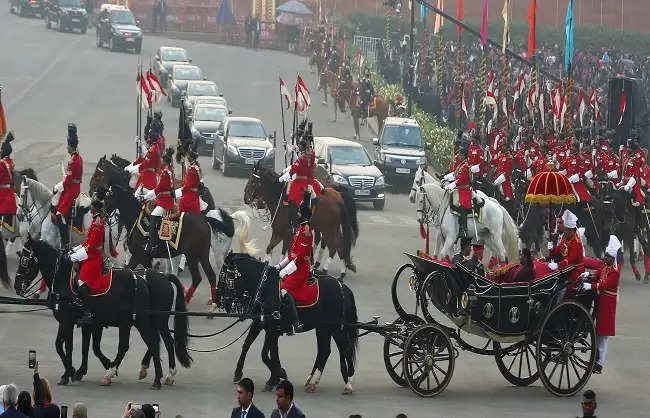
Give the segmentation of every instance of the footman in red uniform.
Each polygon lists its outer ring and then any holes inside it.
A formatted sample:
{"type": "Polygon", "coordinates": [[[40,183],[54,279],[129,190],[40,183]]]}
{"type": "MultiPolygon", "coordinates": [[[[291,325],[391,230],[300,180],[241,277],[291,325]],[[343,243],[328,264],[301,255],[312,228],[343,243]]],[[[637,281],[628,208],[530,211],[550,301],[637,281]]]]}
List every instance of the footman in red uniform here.
{"type": "Polygon", "coordinates": [[[14,139],[14,134],[10,131],[2,144],[0,151],[0,218],[4,218],[7,223],[13,224],[13,219],[16,215],[17,209],[16,195],[13,188],[13,177],[14,163],[11,158],[12,148],[11,143],[14,139]]]}
{"type": "Polygon", "coordinates": [[[458,238],[468,237],[467,218],[472,209],[471,173],[475,170],[479,170],[478,165],[471,166],[467,160],[468,148],[462,147],[459,151],[460,162],[454,172],[447,175],[445,179],[452,182],[444,187],[448,190],[457,190],[459,201],[459,231],[458,238]]]}
{"type": "Polygon", "coordinates": [[[585,271],[584,260],[584,251],[582,242],[577,231],[577,217],[567,209],[563,216],[564,234],[558,245],[550,249],[549,256],[554,260],[560,260],[559,262],[551,261],[548,265],[549,269],[553,271],[559,268],[563,269],[570,265],[577,266],[569,274],[569,282],[566,294],[568,297],[575,292],[579,276],[585,271]]]}

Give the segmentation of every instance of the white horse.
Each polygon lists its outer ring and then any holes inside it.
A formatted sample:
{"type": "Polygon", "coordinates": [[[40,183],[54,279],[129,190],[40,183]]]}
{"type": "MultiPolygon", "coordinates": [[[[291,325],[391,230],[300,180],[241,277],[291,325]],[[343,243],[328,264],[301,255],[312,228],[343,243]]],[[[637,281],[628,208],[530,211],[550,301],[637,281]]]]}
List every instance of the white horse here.
{"type": "MultiPolygon", "coordinates": [[[[419,184],[411,193],[413,200],[417,200],[418,215],[418,222],[423,223],[429,215],[438,229],[434,227],[433,239],[435,251],[440,258],[453,257],[453,247],[459,232],[457,217],[452,214],[449,208],[449,193],[444,190],[438,181],[422,172],[416,178],[419,184]],[[436,251],[441,241],[442,243],[441,250],[436,251]],[[425,183],[428,179],[431,182],[425,183]]],[[[485,242],[486,247],[502,262],[509,260],[516,260],[518,256],[518,230],[517,226],[505,209],[494,199],[480,191],[476,191],[477,196],[485,201],[482,211],[482,222],[475,222],[473,218],[468,219],[468,232],[472,235],[476,235],[485,242]]]]}
{"type": "Polygon", "coordinates": [[[16,196],[17,206],[16,219],[14,231],[10,231],[5,228],[4,236],[8,241],[5,249],[8,256],[11,252],[13,247],[22,248],[23,243],[23,239],[27,238],[28,233],[33,238],[37,239],[40,234],[40,220],[38,225],[33,225],[33,220],[41,218],[39,211],[39,206],[26,191],[26,180],[31,180],[24,176],[21,182],[20,195],[16,196]]]}

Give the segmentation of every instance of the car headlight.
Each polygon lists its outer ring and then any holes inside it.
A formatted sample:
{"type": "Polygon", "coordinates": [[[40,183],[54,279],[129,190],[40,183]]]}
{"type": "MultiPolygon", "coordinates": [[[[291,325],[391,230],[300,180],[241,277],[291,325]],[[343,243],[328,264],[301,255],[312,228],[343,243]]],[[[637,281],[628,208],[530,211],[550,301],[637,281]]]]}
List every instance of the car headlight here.
{"type": "Polygon", "coordinates": [[[385,185],[385,181],[384,176],[381,176],[376,179],[375,184],[377,186],[383,186],[385,185]]]}
{"type": "Polygon", "coordinates": [[[238,151],[237,149],[234,145],[230,144],[228,144],[227,148],[230,153],[234,155],[238,155],[238,151]]]}
{"type": "Polygon", "coordinates": [[[273,148],[268,148],[266,152],[265,157],[269,157],[274,154],[275,149],[273,148]]]}
{"type": "Polygon", "coordinates": [[[391,157],[387,154],[382,151],[381,153],[380,151],[380,160],[386,163],[389,163],[391,161],[391,157]]]}
{"type": "Polygon", "coordinates": [[[347,185],[348,183],[347,179],[346,178],[342,176],[337,174],[333,174],[332,177],[332,179],[335,183],[340,184],[347,185]]]}
{"type": "Polygon", "coordinates": [[[420,165],[426,165],[427,163],[427,161],[426,156],[422,156],[424,157],[420,157],[417,161],[417,164],[420,165]]]}

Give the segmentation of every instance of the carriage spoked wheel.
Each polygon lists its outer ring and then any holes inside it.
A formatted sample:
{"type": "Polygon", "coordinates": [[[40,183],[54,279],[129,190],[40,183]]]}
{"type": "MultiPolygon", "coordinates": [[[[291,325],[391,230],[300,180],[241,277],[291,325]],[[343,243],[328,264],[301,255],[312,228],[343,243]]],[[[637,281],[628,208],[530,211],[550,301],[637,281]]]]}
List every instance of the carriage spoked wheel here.
{"type": "Polygon", "coordinates": [[[454,370],[456,353],[449,337],[442,328],[434,324],[425,324],[415,329],[405,343],[403,359],[404,374],[408,386],[418,395],[424,397],[433,397],[445,390],[451,380],[454,370]]]}
{"type": "MultiPolygon", "coordinates": [[[[398,335],[390,334],[385,337],[383,349],[383,356],[386,369],[392,380],[399,386],[406,387],[407,383],[404,375],[403,360],[404,346],[405,338],[398,335]]],[[[392,324],[399,325],[408,324],[413,326],[414,328],[425,323],[423,319],[414,315],[408,315],[406,321],[401,317],[397,318],[392,324]]]]}
{"type": "Polygon", "coordinates": [[[418,294],[419,288],[417,276],[417,272],[412,264],[405,264],[398,269],[392,282],[391,291],[392,301],[397,314],[402,318],[406,318],[409,314],[418,316],[418,294]]]}
{"type": "Polygon", "coordinates": [[[589,313],[581,304],[571,301],[566,301],[554,307],[545,319],[539,333],[536,351],[539,376],[547,390],[557,396],[572,396],[583,388],[591,376],[596,359],[596,333],[594,323],[589,313]]]}
{"type": "Polygon", "coordinates": [[[418,304],[427,323],[439,323],[430,309],[431,305],[435,307],[438,312],[454,312],[457,302],[453,295],[452,291],[449,287],[444,273],[435,271],[427,275],[420,288],[418,294],[418,304]]]}
{"type": "Polygon", "coordinates": [[[539,374],[537,370],[537,365],[535,349],[535,342],[526,340],[516,343],[502,346],[499,342],[493,342],[494,354],[497,366],[499,370],[505,378],[509,382],[516,386],[527,386],[533,383],[539,378],[539,374]]]}

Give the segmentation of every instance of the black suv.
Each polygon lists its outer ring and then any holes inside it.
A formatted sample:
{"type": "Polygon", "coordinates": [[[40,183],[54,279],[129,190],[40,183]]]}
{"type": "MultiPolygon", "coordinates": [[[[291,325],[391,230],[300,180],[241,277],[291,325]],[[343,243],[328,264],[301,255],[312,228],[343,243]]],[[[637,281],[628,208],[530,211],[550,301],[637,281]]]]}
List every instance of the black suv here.
{"type": "Polygon", "coordinates": [[[9,0],[10,6],[10,12],[16,14],[20,16],[25,16],[30,15],[34,16],[38,15],[42,18],[44,13],[43,12],[42,4],[41,0],[9,0]]]}
{"type": "Polygon", "coordinates": [[[139,23],[127,7],[115,5],[104,5],[100,13],[96,30],[97,42],[97,46],[101,48],[106,45],[115,52],[118,48],[127,49],[133,49],[138,55],[141,51],[143,38],[142,30],[138,27],[139,23]]]}
{"type": "Polygon", "coordinates": [[[79,29],[81,33],[85,34],[87,30],[88,20],[87,13],[80,0],[46,0],[44,4],[45,12],[44,11],[46,26],[49,30],[55,24],[60,31],[79,29]]]}

